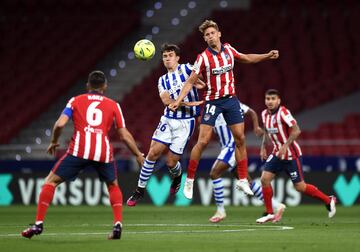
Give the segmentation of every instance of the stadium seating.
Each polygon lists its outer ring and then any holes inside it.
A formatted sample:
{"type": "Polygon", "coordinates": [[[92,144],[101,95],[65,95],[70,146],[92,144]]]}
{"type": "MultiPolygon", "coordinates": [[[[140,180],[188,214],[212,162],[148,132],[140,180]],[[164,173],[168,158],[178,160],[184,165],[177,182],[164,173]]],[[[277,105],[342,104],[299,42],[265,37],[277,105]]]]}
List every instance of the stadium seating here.
{"type": "MultiPolygon", "coordinates": [[[[236,65],[235,74],[238,83],[237,90],[240,100],[249,105],[259,113],[264,108],[263,101],[264,91],[269,88],[278,88],[282,94],[282,100],[294,113],[313,108],[329,101],[339,98],[359,89],[360,85],[357,79],[359,68],[356,62],[359,54],[360,37],[356,26],[360,23],[359,2],[351,0],[343,1],[317,1],[309,0],[303,1],[289,0],[285,1],[275,0],[252,0],[250,10],[219,10],[214,12],[211,18],[218,22],[222,32],[222,41],[231,43],[243,53],[259,53],[266,52],[270,49],[280,49],[280,60],[253,65],[236,65]]],[[[122,101],[123,106],[127,108],[127,121],[130,129],[140,133],[138,139],[146,149],[149,144],[152,131],[156,125],[163,109],[157,93],[157,78],[166,71],[161,65],[157,70],[152,73],[122,101]],[[142,101],[149,109],[143,110],[133,105],[131,94],[135,97],[137,101],[142,101]],[[139,123],[140,117],[145,118],[147,124],[139,123]]],[[[204,41],[196,29],[181,46],[182,51],[181,62],[194,62],[197,54],[204,49],[204,41]]],[[[320,136],[325,137],[330,134],[325,129],[320,136]]],[[[315,146],[313,153],[321,152],[315,146]]],[[[356,133],[352,132],[346,134],[351,135],[356,133]]],[[[356,137],[359,137],[358,131],[356,137]]]]}
{"type": "Polygon", "coordinates": [[[0,27],[3,35],[0,44],[0,84],[3,88],[0,94],[0,99],[3,105],[0,114],[4,118],[10,118],[0,131],[0,143],[6,143],[24,127],[56,100],[59,94],[63,93],[78,80],[84,77],[95,65],[98,60],[126,35],[140,23],[140,13],[134,7],[137,1],[131,0],[120,1],[110,0],[85,0],[81,1],[61,0],[24,0],[12,1],[2,1],[0,27]]]}

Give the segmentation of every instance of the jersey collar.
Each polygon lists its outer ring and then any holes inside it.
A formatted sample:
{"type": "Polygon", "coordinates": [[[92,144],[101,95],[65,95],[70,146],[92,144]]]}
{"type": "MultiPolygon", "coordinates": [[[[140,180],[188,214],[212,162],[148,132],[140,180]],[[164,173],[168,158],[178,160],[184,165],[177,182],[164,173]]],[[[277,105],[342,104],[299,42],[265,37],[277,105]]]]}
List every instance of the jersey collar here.
{"type": "MultiPolygon", "coordinates": [[[[218,53],[219,52],[217,52],[210,47],[208,47],[208,51],[212,53],[213,55],[217,55],[218,53]]],[[[221,49],[219,53],[220,53],[224,51],[225,50],[225,46],[224,48],[223,44],[221,44],[221,49]]]]}

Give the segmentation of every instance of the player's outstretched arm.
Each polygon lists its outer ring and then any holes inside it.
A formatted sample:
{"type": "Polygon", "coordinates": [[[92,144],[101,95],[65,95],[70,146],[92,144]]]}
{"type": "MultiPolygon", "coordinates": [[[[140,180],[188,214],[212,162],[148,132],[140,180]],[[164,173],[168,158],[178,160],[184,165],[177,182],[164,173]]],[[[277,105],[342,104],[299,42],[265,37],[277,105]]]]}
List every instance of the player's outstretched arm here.
{"type": "Polygon", "coordinates": [[[125,144],[136,158],[136,159],[140,166],[142,166],[144,162],[145,158],[144,159],[144,154],[140,152],[132,135],[127,129],[128,128],[122,127],[124,128],[118,128],[117,131],[119,137],[121,141],[123,141],[125,144]]]}
{"type": "Polygon", "coordinates": [[[171,103],[168,107],[173,111],[175,111],[180,105],[182,101],[185,97],[190,91],[195,83],[197,82],[198,78],[198,74],[196,74],[193,70],[190,76],[186,81],[178,97],[175,102],[171,103]]]}
{"type": "Polygon", "coordinates": [[[251,116],[253,126],[254,134],[258,137],[262,136],[264,133],[263,129],[259,126],[259,124],[258,117],[256,113],[253,109],[249,108],[247,112],[246,111],[246,115],[250,115],[250,118],[251,116]]]}
{"type": "Polygon", "coordinates": [[[52,135],[50,143],[47,149],[47,153],[51,155],[55,155],[56,149],[59,145],[58,141],[61,134],[62,130],[68,122],[69,118],[67,115],[63,114],[61,114],[57,121],[55,123],[53,127],[52,135]]]}
{"type": "MultiPolygon", "coordinates": [[[[166,91],[165,91],[160,94],[160,97],[164,105],[166,106],[170,105],[170,104],[175,102],[175,100],[171,99],[171,98],[168,92],[166,91]]],[[[201,105],[204,101],[198,101],[188,102],[184,102],[182,101],[179,106],[197,106],[201,105]]]]}
{"type": "Polygon", "coordinates": [[[244,63],[248,63],[248,64],[261,62],[262,61],[279,58],[279,51],[277,50],[271,50],[271,51],[265,54],[240,54],[239,62],[244,63]]]}

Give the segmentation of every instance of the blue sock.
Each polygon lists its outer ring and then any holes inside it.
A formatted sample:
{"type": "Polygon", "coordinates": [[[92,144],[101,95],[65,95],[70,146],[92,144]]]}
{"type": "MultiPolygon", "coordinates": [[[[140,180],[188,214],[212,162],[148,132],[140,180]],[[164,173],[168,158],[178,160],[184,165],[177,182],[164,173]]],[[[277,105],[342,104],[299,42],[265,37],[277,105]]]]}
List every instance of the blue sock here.
{"type": "Polygon", "coordinates": [[[156,161],[151,161],[147,159],[145,159],[144,163],[141,169],[138,182],[138,187],[145,188],[150,177],[151,176],[154,169],[154,164],[155,166],[156,161]]]}

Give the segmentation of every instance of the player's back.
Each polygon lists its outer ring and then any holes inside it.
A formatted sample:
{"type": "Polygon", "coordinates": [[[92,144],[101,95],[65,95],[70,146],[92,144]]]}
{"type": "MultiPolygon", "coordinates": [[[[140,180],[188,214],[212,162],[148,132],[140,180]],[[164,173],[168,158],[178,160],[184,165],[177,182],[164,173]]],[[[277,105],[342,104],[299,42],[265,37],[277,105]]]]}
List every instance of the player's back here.
{"type": "Polygon", "coordinates": [[[88,93],[72,98],[69,102],[66,109],[70,109],[72,118],[74,123],[74,133],[69,146],[68,153],[72,155],[85,159],[88,159],[101,162],[109,162],[113,159],[112,148],[108,138],[108,132],[115,120],[116,125],[118,128],[125,127],[125,123],[122,114],[120,106],[114,101],[98,93],[88,93]]]}

